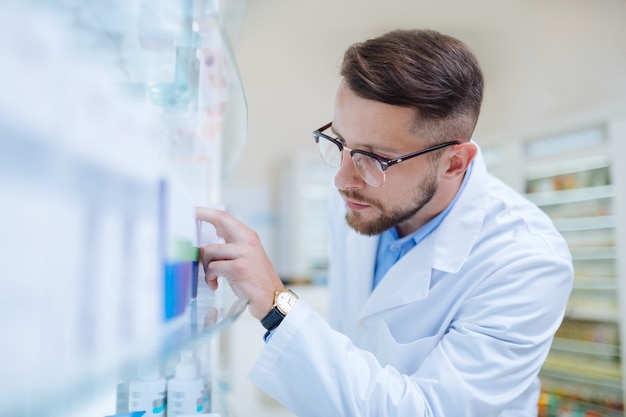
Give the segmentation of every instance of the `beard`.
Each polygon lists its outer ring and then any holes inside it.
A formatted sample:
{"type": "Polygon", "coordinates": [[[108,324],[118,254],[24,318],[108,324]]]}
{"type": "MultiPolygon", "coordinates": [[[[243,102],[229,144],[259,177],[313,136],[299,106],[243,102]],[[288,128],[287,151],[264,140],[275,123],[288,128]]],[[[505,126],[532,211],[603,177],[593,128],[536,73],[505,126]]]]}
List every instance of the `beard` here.
{"type": "Polygon", "coordinates": [[[369,236],[378,235],[389,229],[398,225],[411,218],[429,202],[430,202],[438,188],[438,182],[433,172],[430,172],[422,182],[415,187],[416,193],[408,206],[400,204],[391,207],[387,207],[381,202],[377,200],[364,197],[353,191],[339,191],[345,197],[366,203],[380,211],[380,216],[374,219],[366,219],[360,212],[348,210],[345,216],[346,222],[358,233],[369,236]]]}

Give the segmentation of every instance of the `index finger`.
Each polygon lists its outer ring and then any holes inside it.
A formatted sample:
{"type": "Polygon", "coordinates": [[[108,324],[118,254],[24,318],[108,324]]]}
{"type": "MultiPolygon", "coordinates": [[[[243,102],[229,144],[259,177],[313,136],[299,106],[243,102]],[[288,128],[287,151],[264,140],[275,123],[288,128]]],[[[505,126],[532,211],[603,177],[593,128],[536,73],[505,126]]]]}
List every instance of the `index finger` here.
{"type": "Polygon", "coordinates": [[[198,220],[207,222],[213,225],[216,230],[218,236],[222,237],[226,243],[236,243],[245,241],[245,232],[247,227],[242,223],[223,210],[204,207],[196,207],[196,219],[198,220]]]}

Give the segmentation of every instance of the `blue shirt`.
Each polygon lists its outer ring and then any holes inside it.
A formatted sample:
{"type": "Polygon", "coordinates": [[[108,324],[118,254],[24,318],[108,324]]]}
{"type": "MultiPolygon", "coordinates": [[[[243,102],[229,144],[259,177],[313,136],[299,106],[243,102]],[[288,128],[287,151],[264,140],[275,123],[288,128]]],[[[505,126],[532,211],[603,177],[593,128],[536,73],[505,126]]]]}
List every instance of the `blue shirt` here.
{"type": "Polygon", "coordinates": [[[397,261],[431,233],[438,227],[454,205],[465,186],[469,177],[473,163],[473,161],[468,168],[460,188],[452,201],[443,211],[412,234],[399,238],[395,227],[383,232],[380,237],[377,252],[372,290],[377,286],[387,272],[397,261]]]}

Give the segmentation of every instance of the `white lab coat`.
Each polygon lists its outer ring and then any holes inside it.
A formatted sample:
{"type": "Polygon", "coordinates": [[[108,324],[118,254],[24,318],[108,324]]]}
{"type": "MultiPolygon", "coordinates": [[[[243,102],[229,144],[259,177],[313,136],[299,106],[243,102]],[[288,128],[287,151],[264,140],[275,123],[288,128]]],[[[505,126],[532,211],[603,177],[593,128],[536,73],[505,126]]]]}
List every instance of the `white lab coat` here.
{"type": "Polygon", "coordinates": [[[378,237],[359,236],[344,221],[344,204],[336,192],[332,202],[331,267],[329,278],[331,328],[303,299],[299,300],[269,341],[249,374],[251,380],[299,416],[404,416],[489,417],[536,416],[539,387],[537,375],[563,316],[573,279],[571,256],[564,241],[546,215],[513,190],[489,174],[479,152],[466,186],[455,205],[438,228],[396,263],[372,293],[371,288],[378,237]]]}

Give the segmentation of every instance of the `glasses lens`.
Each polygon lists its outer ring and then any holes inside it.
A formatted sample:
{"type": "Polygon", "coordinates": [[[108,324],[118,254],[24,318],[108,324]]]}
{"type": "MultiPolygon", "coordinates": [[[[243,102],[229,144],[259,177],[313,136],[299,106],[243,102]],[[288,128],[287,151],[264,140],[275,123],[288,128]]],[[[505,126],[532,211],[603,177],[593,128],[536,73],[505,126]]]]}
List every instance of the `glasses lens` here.
{"type": "Polygon", "coordinates": [[[337,168],[341,165],[342,153],[337,145],[331,141],[327,139],[322,136],[319,136],[318,139],[319,150],[322,158],[325,163],[332,167],[337,168]]]}
{"type": "Polygon", "coordinates": [[[355,152],[352,156],[353,163],[357,171],[364,181],[370,185],[377,187],[382,185],[385,180],[385,174],[379,161],[367,155],[361,153],[355,152]]]}

